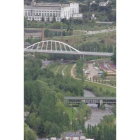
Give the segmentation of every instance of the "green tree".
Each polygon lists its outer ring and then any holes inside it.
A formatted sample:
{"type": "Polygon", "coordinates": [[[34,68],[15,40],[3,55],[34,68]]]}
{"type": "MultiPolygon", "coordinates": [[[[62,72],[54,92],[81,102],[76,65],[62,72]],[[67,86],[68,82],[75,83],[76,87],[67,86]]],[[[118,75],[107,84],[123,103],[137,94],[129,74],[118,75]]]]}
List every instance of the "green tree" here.
{"type": "Polygon", "coordinates": [[[111,59],[114,63],[115,65],[116,63],[116,48],[115,46],[113,57],[112,55],[111,59]]]}
{"type": "Polygon", "coordinates": [[[61,131],[60,127],[58,125],[54,123],[51,125],[50,132],[50,136],[53,137],[60,137],[61,131]]]}
{"type": "Polygon", "coordinates": [[[37,108],[35,103],[33,102],[32,101],[30,108],[30,113],[37,112],[37,108]]]}
{"type": "Polygon", "coordinates": [[[27,27],[28,23],[26,22],[28,22],[26,17],[24,17],[24,27],[27,27]]]}
{"type": "Polygon", "coordinates": [[[36,140],[36,135],[33,131],[33,129],[32,131],[26,123],[24,125],[24,140],[36,140]]]}

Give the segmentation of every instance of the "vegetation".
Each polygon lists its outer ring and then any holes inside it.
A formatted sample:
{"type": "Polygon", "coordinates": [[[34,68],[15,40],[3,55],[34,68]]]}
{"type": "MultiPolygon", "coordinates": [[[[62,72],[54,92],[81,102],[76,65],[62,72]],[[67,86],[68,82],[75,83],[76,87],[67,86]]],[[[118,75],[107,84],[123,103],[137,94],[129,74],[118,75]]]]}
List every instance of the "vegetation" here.
{"type": "Polygon", "coordinates": [[[111,60],[115,63],[113,64],[116,64],[116,47],[114,50],[114,54],[111,59],[113,59],[111,60]]]}
{"type": "Polygon", "coordinates": [[[68,65],[64,72],[65,76],[66,76],[70,77],[71,75],[71,69],[73,65],[74,64],[68,64],[68,65]]]}
{"type": "Polygon", "coordinates": [[[40,137],[49,137],[53,136],[60,137],[60,134],[64,131],[73,130],[77,130],[78,128],[83,129],[84,127],[84,117],[87,116],[88,112],[90,111],[88,107],[85,105],[80,106],[80,109],[78,109],[78,113],[79,117],[77,119],[77,113],[76,111],[76,115],[72,117],[66,106],[64,104],[64,96],[83,96],[83,89],[82,82],[73,79],[66,76],[67,77],[62,77],[62,75],[57,73],[56,77],[52,71],[49,70],[53,68],[51,67],[55,67],[59,64],[53,64],[43,69],[41,69],[42,64],[40,58],[39,60],[39,56],[36,57],[38,58],[27,57],[25,58],[24,75],[25,75],[24,80],[24,103],[26,108],[30,113],[27,117],[25,122],[31,129],[35,131],[36,134],[40,137]]]}
{"type": "Polygon", "coordinates": [[[84,84],[84,89],[86,89],[93,92],[96,96],[107,97],[111,96],[112,97],[116,97],[116,89],[111,87],[99,84],[88,82],[85,81],[84,84]]]}
{"type": "Polygon", "coordinates": [[[116,117],[113,115],[109,115],[111,116],[105,116],[101,123],[98,125],[94,127],[93,127],[89,125],[86,131],[86,135],[87,137],[91,137],[95,139],[96,140],[116,140],[116,121],[115,123],[116,117]]]}
{"type": "Polygon", "coordinates": [[[80,59],[77,61],[76,68],[77,77],[81,77],[79,78],[83,79],[83,63],[84,65],[83,59],[80,59]]]}
{"type": "Polygon", "coordinates": [[[53,38],[51,37],[56,36],[69,36],[73,34],[73,32],[71,31],[64,31],[66,30],[62,31],[52,31],[48,29],[47,28],[44,32],[45,37],[53,38]]]}
{"type": "Polygon", "coordinates": [[[36,140],[36,135],[33,130],[32,131],[26,123],[24,123],[24,140],[36,140]]]}

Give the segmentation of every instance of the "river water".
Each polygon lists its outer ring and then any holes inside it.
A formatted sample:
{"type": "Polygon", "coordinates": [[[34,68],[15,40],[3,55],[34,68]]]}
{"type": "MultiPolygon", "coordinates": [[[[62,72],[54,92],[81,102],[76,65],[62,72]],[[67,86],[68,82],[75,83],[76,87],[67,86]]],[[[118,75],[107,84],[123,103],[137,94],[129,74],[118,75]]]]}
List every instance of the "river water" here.
{"type": "MultiPolygon", "coordinates": [[[[108,115],[113,114],[113,106],[109,105],[106,104],[105,107],[105,109],[99,109],[96,104],[87,104],[90,108],[91,106],[92,112],[90,118],[90,119],[85,122],[85,126],[87,129],[88,125],[94,126],[100,123],[104,116],[108,115]]],[[[85,90],[84,91],[84,97],[95,97],[95,96],[92,92],[85,90]]]]}

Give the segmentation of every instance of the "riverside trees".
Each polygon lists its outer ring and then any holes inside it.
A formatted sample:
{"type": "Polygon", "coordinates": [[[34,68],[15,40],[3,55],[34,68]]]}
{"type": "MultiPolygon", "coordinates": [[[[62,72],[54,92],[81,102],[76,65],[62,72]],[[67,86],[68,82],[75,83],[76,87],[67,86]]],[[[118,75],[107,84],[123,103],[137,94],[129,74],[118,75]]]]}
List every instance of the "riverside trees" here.
{"type": "Polygon", "coordinates": [[[36,140],[36,135],[33,130],[32,131],[26,123],[24,125],[24,140],[36,140]]]}

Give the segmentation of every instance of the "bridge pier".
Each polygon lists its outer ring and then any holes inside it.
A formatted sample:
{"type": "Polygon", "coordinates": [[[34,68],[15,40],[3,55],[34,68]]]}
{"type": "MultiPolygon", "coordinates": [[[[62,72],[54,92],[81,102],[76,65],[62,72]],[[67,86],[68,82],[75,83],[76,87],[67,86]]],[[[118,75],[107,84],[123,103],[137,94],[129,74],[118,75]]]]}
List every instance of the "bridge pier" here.
{"type": "Polygon", "coordinates": [[[109,61],[111,61],[111,57],[109,57],[109,61]]]}
{"type": "Polygon", "coordinates": [[[106,57],[102,58],[104,59],[104,65],[106,62],[106,57]]]}
{"type": "Polygon", "coordinates": [[[86,62],[86,57],[87,56],[83,55],[83,61],[86,62]]]}
{"type": "Polygon", "coordinates": [[[97,103],[98,107],[99,109],[100,107],[100,103],[97,103]]]}

